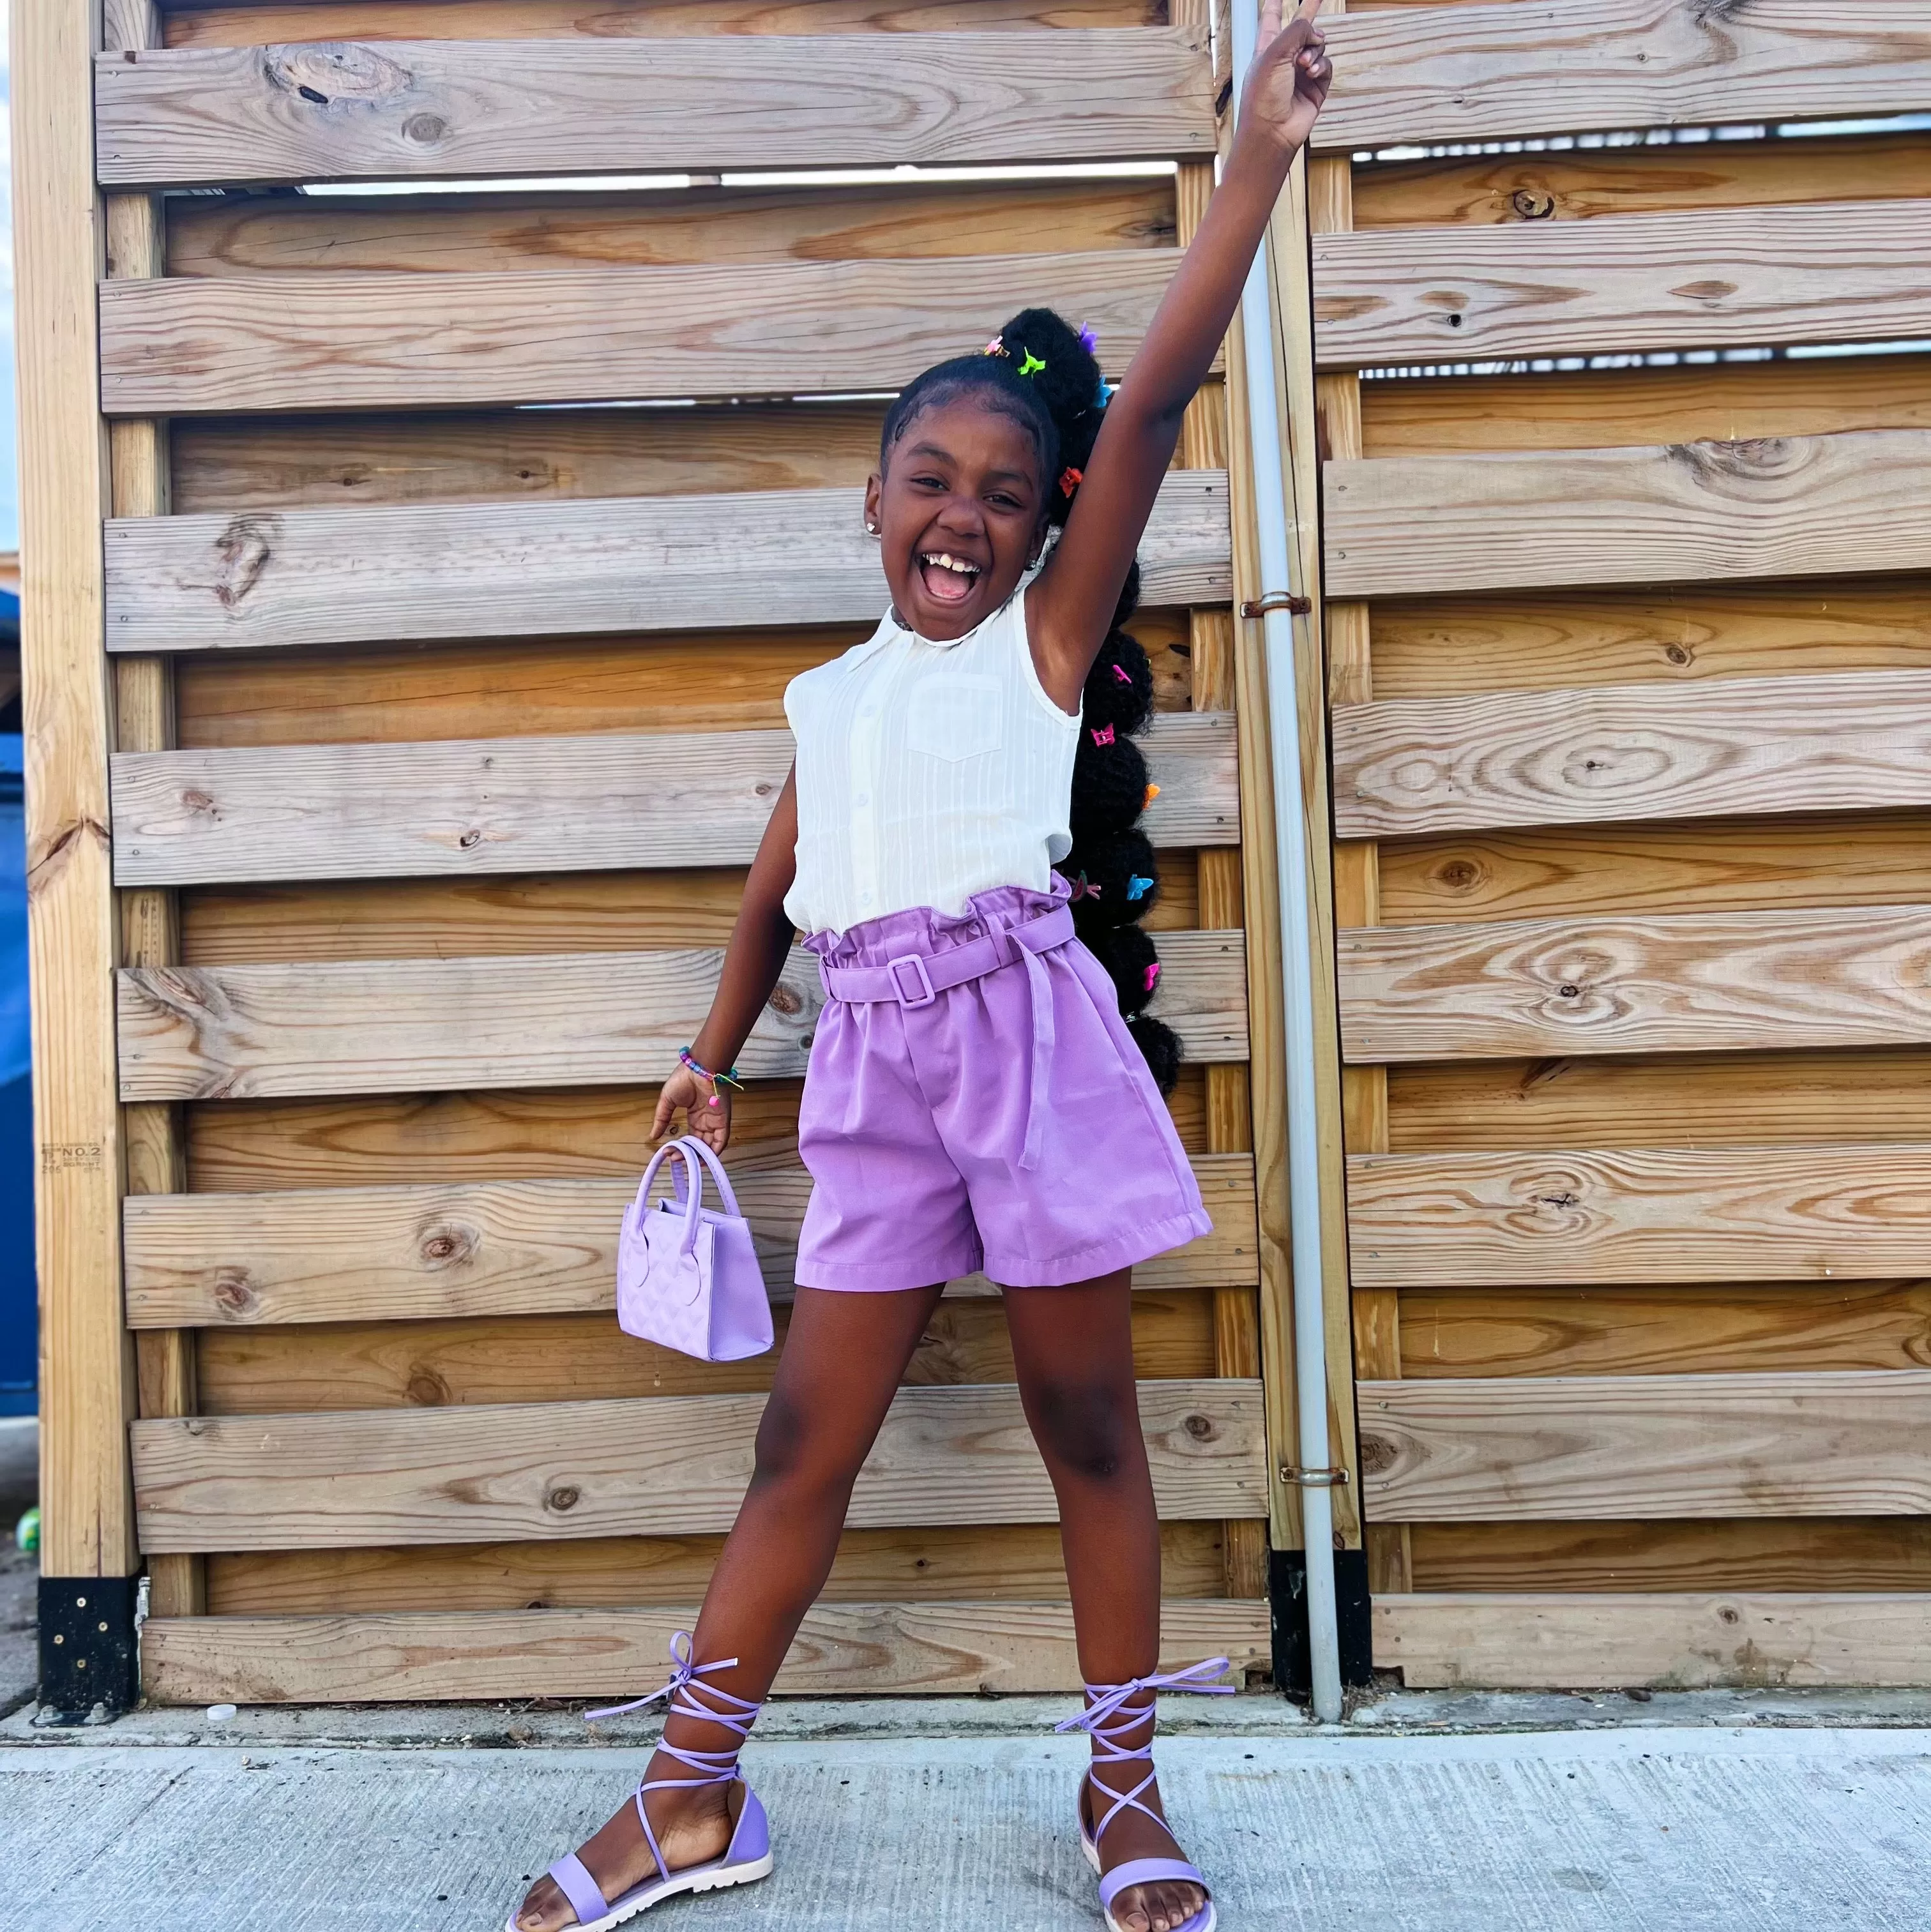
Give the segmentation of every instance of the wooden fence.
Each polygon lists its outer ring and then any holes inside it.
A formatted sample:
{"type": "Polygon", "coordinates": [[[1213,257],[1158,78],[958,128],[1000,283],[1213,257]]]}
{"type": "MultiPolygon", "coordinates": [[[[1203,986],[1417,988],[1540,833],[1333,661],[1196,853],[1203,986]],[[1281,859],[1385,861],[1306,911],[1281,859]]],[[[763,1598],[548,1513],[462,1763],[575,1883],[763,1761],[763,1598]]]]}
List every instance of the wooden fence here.
{"type": "Polygon", "coordinates": [[[1332,28],[1341,80],[1311,180],[1344,1042],[1361,1457],[1377,1661],[1422,1684],[1921,1683],[1931,1679],[1931,1305],[1922,1281],[1931,1177],[1931,888],[1926,888],[1931,537],[1931,136],[1877,126],[1779,136],[1781,124],[1931,109],[1931,4],[1547,0],[1467,6],[1348,3],[1332,28]],[[1545,145],[1548,136],[1755,125],[1754,138],[1545,145]],[[1913,343],[1917,352],[1767,355],[1913,343]],[[1401,365],[1464,365],[1462,374],[1389,379],[1401,365]]]}
{"type": "MultiPolygon", "coordinates": [[[[74,9],[35,9],[20,25],[29,659],[52,1576],[150,1574],[143,1681],[163,1700],[502,1696],[616,1692],[657,1672],[667,1632],[690,1618],[741,1490],[770,1360],[704,1365],[617,1334],[611,1246],[665,1065],[702,1014],[742,875],[789,758],[779,700],[788,679],[866,634],[884,594],[857,510],[889,391],[1035,300],[1092,323],[1117,377],[1211,191],[1219,86],[1203,3],[985,0],[962,8],[623,0],[598,10],[454,0],[164,7],[111,0],[98,51],[74,9]],[[906,164],[1026,172],[729,185],[720,172],[906,164]],[[672,173],[692,184],[546,185],[542,176],[672,173]],[[1172,168],[1056,177],[1041,166],[1122,158],[1172,168]]],[[[1290,1435],[1274,861],[1257,630],[1230,607],[1254,591],[1251,509],[1220,380],[1197,404],[1144,547],[1149,608],[1135,626],[1155,663],[1162,995],[1188,1060],[1172,1106],[1217,1222],[1214,1236],[1140,1271],[1134,1337],[1163,1526],[1171,1647],[1269,1666],[1268,1552],[1298,1522],[1278,1472],[1290,1435]]],[[[1079,1682],[1050,1496],[1020,1414],[1001,1310],[978,1281],[942,1304],[863,1479],[831,1585],[780,1682],[805,1690],[1070,1688],[1079,1682]]],[[[733,1166],[774,1279],[786,1283],[806,1192],[794,1129],[816,981],[793,970],[749,1045],[733,1166]]]]}

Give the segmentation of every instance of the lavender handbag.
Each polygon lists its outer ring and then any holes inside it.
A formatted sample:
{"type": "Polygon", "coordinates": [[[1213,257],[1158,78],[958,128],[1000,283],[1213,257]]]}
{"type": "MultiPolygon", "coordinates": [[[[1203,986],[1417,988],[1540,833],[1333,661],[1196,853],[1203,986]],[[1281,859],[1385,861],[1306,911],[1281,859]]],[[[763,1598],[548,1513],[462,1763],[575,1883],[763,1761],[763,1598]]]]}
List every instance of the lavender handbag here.
{"type": "Polygon", "coordinates": [[[661,1148],[650,1160],[620,1231],[617,1259],[617,1315],[622,1330],[702,1360],[734,1360],[761,1354],[773,1346],[773,1328],[769,1301],[749,1225],[741,1216],[721,1161],[702,1140],[688,1136],[661,1148]],[[682,1163],[673,1170],[674,1196],[653,1208],[647,1200],[660,1163],[674,1154],[682,1163]],[[704,1208],[701,1199],[706,1166],[716,1182],[723,1212],[704,1208]]]}

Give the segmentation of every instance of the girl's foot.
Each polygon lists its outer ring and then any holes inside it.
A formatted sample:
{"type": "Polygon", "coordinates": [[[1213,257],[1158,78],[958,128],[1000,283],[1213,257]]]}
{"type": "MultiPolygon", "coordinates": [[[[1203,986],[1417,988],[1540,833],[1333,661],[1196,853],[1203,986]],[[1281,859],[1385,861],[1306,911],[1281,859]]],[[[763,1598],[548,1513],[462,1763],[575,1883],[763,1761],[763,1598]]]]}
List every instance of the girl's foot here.
{"type": "MultiPolygon", "coordinates": [[[[729,1845],[733,1828],[730,1785],[717,1784],[686,1790],[661,1790],[650,1792],[644,1802],[670,1872],[722,1857],[729,1845]]],[[[657,1867],[631,1799],[581,1847],[578,1855],[607,1900],[615,1900],[653,1875],[657,1867]]],[[[578,1923],[575,1911],[555,1882],[546,1873],[532,1886],[512,1922],[521,1932],[562,1932],[578,1923]]],[[[651,1775],[670,1775],[683,1768],[675,1760],[653,1760],[651,1775]]]]}
{"type": "MultiPolygon", "coordinates": [[[[1128,1888],[1115,1897],[1112,1913],[1125,1932],[1176,1932],[1206,1908],[1209,1895],[1200,1886],[1179,1880],[1161,1880],[1128,1888]]],[[[1166,1822],[1157,1785],[1149,1785],[1138,1792],[1140,1802],[1158,1815],[1151,1818],[1134,1808],[1118,1811],[1100,1838],[1101,1874],[1130,1861],[1145,1858],[1181,1858],[1185,1856],[1166,1822]]],[[[1109,1766],[1101,1760],[1092,1766],[1089,1780],[1083,1780],[1080,1797],[1083,1822],[1089,1837],[1097,1821],[1093,1802],[1093,1786],[1099,1786],[1102,1810],[1114,1796],[1134,1790],[1145,1773],[1143,1761],[1109,1766]]]]}

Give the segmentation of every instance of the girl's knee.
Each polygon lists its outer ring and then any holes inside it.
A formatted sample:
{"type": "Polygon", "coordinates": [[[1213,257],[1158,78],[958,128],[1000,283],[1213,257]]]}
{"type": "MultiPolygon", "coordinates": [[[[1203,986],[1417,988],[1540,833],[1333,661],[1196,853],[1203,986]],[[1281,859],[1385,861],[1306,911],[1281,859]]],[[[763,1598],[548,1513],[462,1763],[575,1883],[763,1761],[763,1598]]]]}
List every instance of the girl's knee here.
{"type": "Polygon", "coordinates": [[[855,1448],[822,1417],[778,1391],[768,1399],[755,1438],[754,1481],[763,1485],[786,1484],[810,1488],[849,1484],[863,1460],[863,1447],[855,1448]]]}
{"type": "Polygon", "coordinates": [[[1131,1383],[1122,1389],[1110,1383],[1053,1379],[1029,1391],[1026,1406],[1032,1430],[1045,1460],[1053,1471],[1094,1482],[1113,1482],[1137,1468],[1144,1452],[1131,1383]]]}

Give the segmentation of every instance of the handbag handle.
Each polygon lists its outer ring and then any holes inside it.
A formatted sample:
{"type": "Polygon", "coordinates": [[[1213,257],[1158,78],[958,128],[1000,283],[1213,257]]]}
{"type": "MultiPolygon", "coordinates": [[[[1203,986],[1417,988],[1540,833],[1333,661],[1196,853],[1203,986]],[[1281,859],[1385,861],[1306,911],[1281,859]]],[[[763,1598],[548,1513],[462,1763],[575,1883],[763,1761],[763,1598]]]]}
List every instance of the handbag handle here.
{"type": "Polygon", "coordinates": [[[647,1209],[649,1190],[661,1164],[668,1155],[680,1155],[683,1167],[673,1176],[674,1190],[685,1210],[682,1248],[686,1255],[694,1252],[698,1230],[703,1173],[692,1150],[695,1146],[714,1162],[716,1158],[702,1143],[689,1136],[666,1143],[653,1155],[644,1173],[635,1199],[635,1210],[640,1216],[647,1209]],[[688,1198],[685,1198],[686,1179],[688,1182],[688,1198]]]}
{"type": "MultiPolygon", "coordinates": [[[[686,1137],[677,1144],[694,1152],[708,1169],[714,1181],[725,1210],[732,1218],[742,1218],[737,1200],[721,1160],[707,1143],[695,1136],[686,1137]]],[[[695,1181],[701,1190],[701,1179],[695,1181]]]]}

